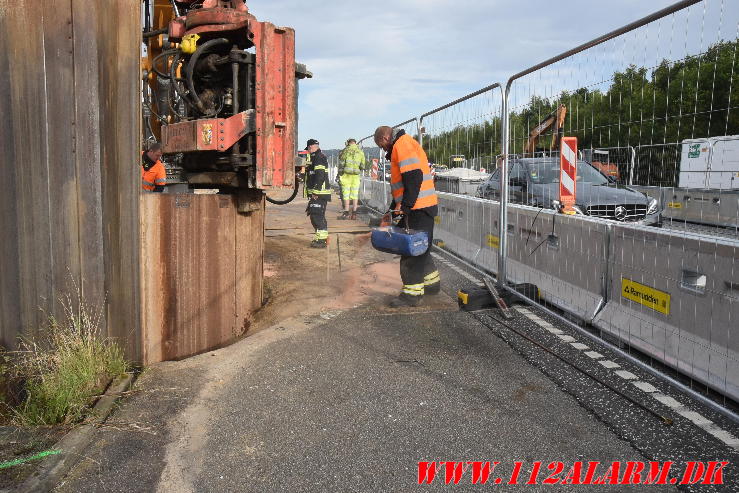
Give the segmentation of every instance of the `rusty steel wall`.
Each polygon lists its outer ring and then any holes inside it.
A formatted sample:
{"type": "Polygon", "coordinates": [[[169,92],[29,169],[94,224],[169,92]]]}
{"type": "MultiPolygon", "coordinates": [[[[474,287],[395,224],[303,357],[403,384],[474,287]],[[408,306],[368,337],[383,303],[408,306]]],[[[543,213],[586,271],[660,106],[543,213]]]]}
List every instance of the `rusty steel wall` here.
{"type": "Polygon", "coordinates": [[[263,282],[264,202],[262,194],[256,200],[256,211],[246,214],[238,213],[238,199],[233,195],[145,194],[141,196],[141,248],[143,359],[145,364],[182,358],[224,345],[245,334],[249,327],[253,313],[261,307],[263,282]]]}
{"type": "Polygon", "coordinates": [[[120,338],[130,359],[140,360],[138,282],[139,180],[137,167],[140,126],[139,69],[141,20],[139,0],[30,0],[20,1],[0,0],[0,143],[3,157],[0,161],[0,283],[0,345],[13,348],[20,334],[32,335],[50,315],[61,316],[60,297],[81,292],[86,301],[97,307],[103,307],[108,334],[120,338]]]}

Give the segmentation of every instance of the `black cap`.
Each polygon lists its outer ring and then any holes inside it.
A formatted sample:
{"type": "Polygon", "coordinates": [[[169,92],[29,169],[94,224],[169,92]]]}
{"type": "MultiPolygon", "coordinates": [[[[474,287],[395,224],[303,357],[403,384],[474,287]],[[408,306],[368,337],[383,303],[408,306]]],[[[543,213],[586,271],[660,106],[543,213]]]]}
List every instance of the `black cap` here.
{"type": "Polygon", "coordinates": [[[308,139],[306,146],[306,151],[311,145],[318,144],[319,144],[319,141],[315,139],[308,139]]]}

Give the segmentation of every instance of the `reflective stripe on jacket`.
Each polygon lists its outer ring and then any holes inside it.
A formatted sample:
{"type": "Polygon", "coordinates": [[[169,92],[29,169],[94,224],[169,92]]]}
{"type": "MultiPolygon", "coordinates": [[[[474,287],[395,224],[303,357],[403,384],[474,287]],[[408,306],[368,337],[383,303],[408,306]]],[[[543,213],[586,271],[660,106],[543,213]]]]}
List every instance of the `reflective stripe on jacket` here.
{"type": "Polygon", "coordinates": [[[424,176],[415,204],[411,205],[412,209],[421,209],[437,205],[438,201],[431,172],[425,152],[415,139],[406,134],[399,137],[393,145],[391,156],[391,190],[394,201],[398,207],[402,204],[405,190],[402,178],[402,174],[415,170],[420,170],[424,176]]]}
{"type": "Polygon", "coordinates": [[[364,153],[357,144],[351,144],[344,149],[340,154],[339,174],[358,175],[365,166],[366,162],[364,153]]]}
{"type": "Polygon", "coordinates": [[[328,176],[328,161],[325,155],[319,149],[315,154],[308,154],[306,161],[306,174],[307,178],[305,190],[308,195],[313,194],[329,198],[332,192],[328,176]]]}

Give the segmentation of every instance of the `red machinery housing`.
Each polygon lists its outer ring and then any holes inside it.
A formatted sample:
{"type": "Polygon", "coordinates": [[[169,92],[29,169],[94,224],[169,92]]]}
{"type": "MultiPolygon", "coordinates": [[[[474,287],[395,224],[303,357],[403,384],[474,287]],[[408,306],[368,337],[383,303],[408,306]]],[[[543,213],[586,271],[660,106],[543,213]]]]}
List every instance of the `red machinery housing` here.
{"type": "Polygon", "coordinates": [[[243,0],[172,1],[173,17],[166,30],[168,44],[178,43],[177,47],[163,52],[154,59],[152,67],[167,95],[157,97],[158,106],[168,106],[161,130],[161,137],[164,153],[178,156],[191,186],[211,186],[268,189],[293,187],[295,179],[294,161],[297,132],[297,79],[312,76],[303,66],[295,63],[295,34],[293,29],[258,21],[249,11],[243,0]]]}

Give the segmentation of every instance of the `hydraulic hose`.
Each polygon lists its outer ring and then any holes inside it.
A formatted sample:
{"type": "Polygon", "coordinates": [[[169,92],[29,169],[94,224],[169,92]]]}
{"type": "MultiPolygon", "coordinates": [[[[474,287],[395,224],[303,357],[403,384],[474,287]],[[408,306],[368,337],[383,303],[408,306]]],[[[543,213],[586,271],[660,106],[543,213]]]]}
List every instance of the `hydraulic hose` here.
{"type": "Polygon", "coordinates": [[[190,58],[186,71],[186,77],[188,88],[193,99],[195,105],[198,110],[206,116],[210,116],[205,110],[203,104],[195,90],[193,77],[196,65],[198,60],[201,55],[212,47],[231,43],[227,38],[217,38],[206,42],[199,46],[190,58]]]}
{"type": "Polygon", "coordinates": [[[168,31],[168,27],[152,31],[144,31],[142,34],[143,39],[147,39],[156,36],[167,33],[168,31]]]}
{"type": "Polygon", "coordinates": [[[186,94],[181,89],[178,83],[178,79],[176,75],[176,70],[179,65],[181,57],[181,52],[178,51],[175,55],[171,66],[170,67],[170,78],[172,82],[172,86],[177,94],[185,103],[194,108],[193,103],[188,99],[186,94]]]}
{"type": "Polygon", "coordinates": [[[269,202],[273,204],[280,205],[284,205],[289,203],[293,201],[297,195],[299,190],[300,182],[298,179],[298,175],[296,173],[295,180],[295,184],[294,189],[290,197],[284,200],[278,200],[272,199],[267,195],[265,193],[265,199],[269,202]]]}
{"type": "Polygon", "coordinates": [[[156,56],[152,61],[152,68],[155,73],[160,77],[165,79],[169,79],[171,78],[169,73],[165,73],[158,70],[157,65],[159,60],[163,57],[167,58],[172,55],[173,55],[180,51],[177,49],[172,49],[163,52],[156,56]]]}

